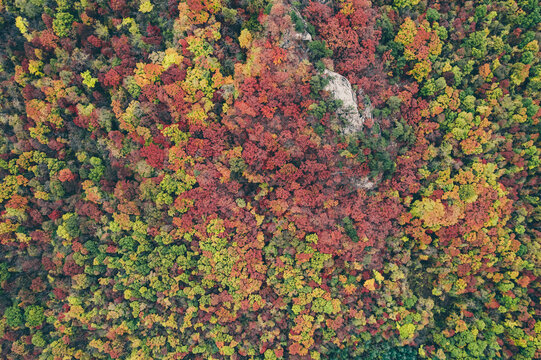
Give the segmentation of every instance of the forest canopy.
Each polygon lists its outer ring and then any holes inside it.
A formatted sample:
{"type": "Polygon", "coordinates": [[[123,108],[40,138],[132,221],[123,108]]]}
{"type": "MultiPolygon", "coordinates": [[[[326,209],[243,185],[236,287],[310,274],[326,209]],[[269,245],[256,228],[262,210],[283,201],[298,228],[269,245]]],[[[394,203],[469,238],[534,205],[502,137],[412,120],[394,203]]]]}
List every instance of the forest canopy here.
{"type": "Polygon", "coordinates": [[[429,0],[0,0],[0,358],[9,360],[114,359],[428,359],[531,360],[541,358],[541,231],[540,167],[541,7],[536,0],[433,1],[429,0]]]}

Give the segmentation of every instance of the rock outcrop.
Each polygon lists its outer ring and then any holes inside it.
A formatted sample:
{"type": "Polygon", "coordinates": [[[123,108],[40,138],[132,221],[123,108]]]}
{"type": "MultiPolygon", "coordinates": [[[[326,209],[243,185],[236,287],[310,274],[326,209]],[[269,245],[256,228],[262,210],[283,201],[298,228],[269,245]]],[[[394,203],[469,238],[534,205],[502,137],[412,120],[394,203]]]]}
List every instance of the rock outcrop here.
{"type": "Polygon", "coordinates": [[[332,94],[335,99],[341,101],[342,105],[338,110],[338,115],[343,116],[347,123],[344,129],[344,134],[349,134],[357,132],[361,130],[365,119],[359,112],[355,93],[349,81],[343,76],[335,72],[325,69],[324,76],[330,81],[324,89],[332,94]]]}
{"type": "MultiPolygon", "coordinates": [[[[342,102],[341,106],[336,113],[347,121],[343,129],[343,134],[352,134],[361,131],[364,122],[367,118],[371,118],[372,107],[368,99],[364,101],[362,113],[359,112],[359,107],[357,103],[357,96],[348,79],[341,75],[326,68],[323,74],[329,81],[324,90],[330,92],[333,98],[342,102]]],[[[313,40],[311,35],[307,31],[299,32],[292,28],[284,30],[281,41],[281,47],[288,49],[295,48],[294,52],[298,55],[299,61],[308,59],[308,50],[305,43],[313,40]]],[[[297,18],[301,20],[306,27],[307,25],[298,10],[294,9],[297,18]]],[[[363,97],[363,91],[359,88],[359,98],[363,97]]]]}
{"type": "MultiPolygon", "coordinates": [[[[281,41],[281,47],[288,49],[292,47],[297,47],[299,51],[303,53],[302,59],[307,58],[306,52],[306,48],[304,45],[300,45],[304,42],[309,42],[313,40],[311,35],[306,31],[299,32],[292,28],[284,31],[281,41]]],[[[302,16],[295,8],[294,11],[297,16],[303,23],[306,28],[307,24],[303,19],[302,16]]]]}

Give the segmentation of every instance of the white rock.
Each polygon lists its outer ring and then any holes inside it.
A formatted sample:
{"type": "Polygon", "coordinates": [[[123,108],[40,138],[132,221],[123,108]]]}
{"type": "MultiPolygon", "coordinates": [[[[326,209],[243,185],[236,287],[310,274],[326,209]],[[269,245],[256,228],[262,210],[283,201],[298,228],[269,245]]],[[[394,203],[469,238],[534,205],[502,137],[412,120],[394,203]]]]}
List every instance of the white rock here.
{"type": "Polygon", "coordinates": [[[346,118],[347,124],[344,128],[344,133],[349,134],[357,132],[361,130],[364,122],[364,115],[362,118],[359,112],[355,94],[349,81],[343,76],[335,72],[325,69],[324,74],[330,81],[324,89],[332,94],[335,99],[342,101],[342,105],[338,111],[338,114],[346,118]]]}
{"type": "Polygon", "coordinates": [[[296,40],[303,41],[312,41],[312,36],[307,32],[300,33],[295,31],[294,32],[292,37],[296,40]]]}
{"type": "Polygon", "coordinates": [[[374,188],[376,184],[367,177],[362,177],[364,178],[356,179],[355,179],[352,181],[354,185],[358,188],[365,189],[369,190],[374,188]]]}

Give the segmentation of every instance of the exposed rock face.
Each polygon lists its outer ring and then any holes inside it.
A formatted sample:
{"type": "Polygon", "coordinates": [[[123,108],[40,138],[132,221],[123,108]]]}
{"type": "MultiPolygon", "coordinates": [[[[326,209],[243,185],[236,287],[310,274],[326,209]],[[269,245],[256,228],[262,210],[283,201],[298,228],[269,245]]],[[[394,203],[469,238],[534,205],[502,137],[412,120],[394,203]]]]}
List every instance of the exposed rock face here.
{"type": "MultiPolygon", "coordinates": [[[[301,32],[298,32],[294,29],[289,29],[285,31],[285,32],[281,40],[281,46],[285,48],[289,48],[293,46],[303,50],[304,54],[302,58],[307,58],[306,54],[306,50],[305,46],[300,45],[299,42],[308,42],[312,41],[312,37],[309,33],[305,31],[301,32]]],[[[295,8],[294,11],[301,20],[302,16],[295,8]]],[[[307,25],[305,21],[302,20],[305,26],[307,25]]]]}
{"type": "Polygon", "coordinates": [[[307,58],[306,52],[306,48],[299,46],[299,42],[307,42],[312,41],[312,37],[309,33],[305,32],[304,33],[300,33],[294,30],[287,30],[283,36],[281,40],[281,47],[288,49],[292,47],[297,48],[299,53],[303,53],[302,57],[303,59],[307,58]]]}
{"type": "Polygon", "coordinates": [[[376,185],[377,184],[373,181],[371,181],[369,177],[362,177],[364,178],[356,179],[352,179],[352,183],[358,188],[369,190],[373,189],[376,185]]]}
{"type": "MultiPolygon", "coordinates": [[[[330,92],[336,100],[342,100],[342,107],[336,112],[345,118],[347,122],[343,129],[344,134],[351,134],[361,131],[365,120],[372,117],[372,112],[373,108],[368,98],[364,96],[363,90],[359,89],[359,97],[363,99],[364,110],[360,113],[358,108],[357,97],[349,81],[343,76],[325,68],[324,75],[329,79],[329,83],[324,89],[330,92]]],[[[360,189],[370,190],[374,188],[378,180],[372,180],[368,177],[364,177],[359,179],[352,179],[353,185],[360,189]]]]}
{"type": "Polygon", "coordinates": [[[293,34],[293,39],[303,41],[312,41],[312,36],[307,32],[300,33],[295,31],[293,34]]]}
{"type": "Polygon", "coordinates": [[[329,83],[325,88],[325,90],[330,92],[336,100],[342,100],[342,107],[338,110],[338,114],[346,118],[347,124],[344,128],[344,133],[349,134],[357,132],[361,130],[365,119],[365,117],[360,115],[356,99],[356,96],[349,81],[344,76],[326,69],[323,74],[329,79],[329,83]]]}
{"type": "MultiPolygon", "coordinates": [[[[323,90],[329,91],[336,100],[341,100],[342,105],[336,113],[346,120],[346,124],[343,129],[344,134],[351,134],[361,131],[365,120],[372,117],[372,107],[369,100],[365,99],[363,109],[361,115],[357,102],[357,96],[350,83],[345,77],[329,69],[325,69],[323,75],[330,81],[323,90]]],[[[287,49],[292,48],[296,49],[295,53],[299,56],[299,61],[308,59],[308,52],[307,47],[302,43],[313,41],[312,36],[307,32],[297,32],[292,28],[284,30],[281,41],[281,46],[287,49]]],[[[295,9],[294,10],[299,19],[303,19],[301,14],[295,9]]],[[[363,97],[364,92],[359,88],[359,97],[363,97]]],[[[306,22],[303,21],[306,27],[306,22]]]]}

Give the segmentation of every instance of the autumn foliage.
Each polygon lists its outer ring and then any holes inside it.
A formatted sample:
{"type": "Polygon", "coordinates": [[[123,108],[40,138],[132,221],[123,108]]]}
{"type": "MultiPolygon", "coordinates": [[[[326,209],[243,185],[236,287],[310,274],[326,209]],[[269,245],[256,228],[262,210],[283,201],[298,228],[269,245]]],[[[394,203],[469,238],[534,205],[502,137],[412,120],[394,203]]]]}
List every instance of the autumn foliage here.
{"type": "Polygon", "coordinates": [[[375,1],[355,0],[290,2],[257,0],[81,1],[0,1],[0,244],[0,358],[11,359],[538,359],[541,355],[539,267],[540,263],[539,134],[541,67],[539,63],[539,8],[533,1],[436,2],[413,0],[375,1]],[[356,104],[362,126],[346,132],[350,119],[329,83],[332,71],[344,76],[356,104]]]}

